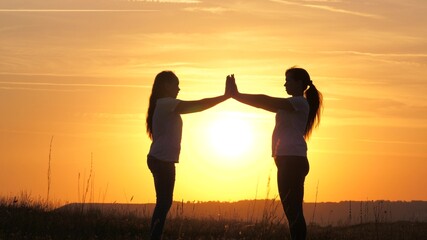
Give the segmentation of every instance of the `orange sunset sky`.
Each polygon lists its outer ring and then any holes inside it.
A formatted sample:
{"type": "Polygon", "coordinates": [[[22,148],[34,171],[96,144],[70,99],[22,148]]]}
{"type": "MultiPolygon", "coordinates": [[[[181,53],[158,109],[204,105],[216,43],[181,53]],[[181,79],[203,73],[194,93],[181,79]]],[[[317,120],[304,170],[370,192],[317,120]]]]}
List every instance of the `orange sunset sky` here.
{"type": "MultiPolygon", "coordinates": [[[[320,127],[315,130],[309,141],[310,172],[306,179],[305,202],[330,201],[353,200],[427,200],[427,2],[423,0],[248,0],[153,1],[99,0],[1,0],[0,8],[0,196],[14,196],[25,192],[36,198],[47,198],[49,149],[52,135],[50,200],[66,202],[81,201],[92,168],[86,201],[103,202],[147,203],[155,201],[153,178],[145,163],[150,141],[145,132],[145,119],[150,91],[155,75],[162,70],[173,70],[180,79],[179,99],[190,100],[223,95],[226,75],[234,73],[240,92],[266,94],[279,97],[287,97],[283,87],[285,69],[297,65],[308,70],[315,84],[324,95],[324,110],[320,127]]],[[[184,122],[181,157],[178,165],[174,199],[178,201],[233,201],[277,197],[276,171],[270,151],[271,136],[274,125],[274,114],[246,106],[232,99],[206,111],[182,116],[184,122]]]]}

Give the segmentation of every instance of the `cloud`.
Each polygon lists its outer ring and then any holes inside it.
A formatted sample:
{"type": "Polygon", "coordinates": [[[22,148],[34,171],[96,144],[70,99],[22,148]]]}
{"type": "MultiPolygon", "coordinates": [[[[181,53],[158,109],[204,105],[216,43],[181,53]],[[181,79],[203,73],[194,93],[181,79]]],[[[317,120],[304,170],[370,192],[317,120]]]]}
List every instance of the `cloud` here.
{"type": "MultiPolygon", "coordinates": [[[[337,8],[323,5],[319,5],[302,3],[295,2],[283,0],[271,0],[269,1],[274,2],[289,5],[293,5],[310,8],[319,9],[331,12],[339,13],[369,18],[379,19],[383,18],[382,16],[371,14],[360,12],[353,11],[342,9],[337,8]]],[[[321,1],[324,2],[331,2],[329,1],[321,1]]]]}
{"type": "Polygon", "coordinates": [[[197,0],[154,0],[150,1],[138,0],[128,0],[128,2],[149,2],[166,3],[201,3],[201,1],[197,0]]]}
{"type": "Polygon", "coordinates": [[[46,74],[24,73],[10,73],[0,72],[0,90],[31,91],[67,92],[80,92],[87,91],[92,88],[115,88],[138,89],[151,89],[152,86],[148,84],[121,84],[111,83],[111,79],[106,79],[102,78],[101,80],[95,77],[76,75],[46,74]],[[87,83],[87,81],[97,81],[95,82],[91,82],[87,83]],[[78,83],[74,81],[80,79],[78,83]],[[94,80],[87,80],[87,78],[92,79],[94,80]],[[102,83],[106,81],[110,83],[102,83]],[[8,79],[14,79],[12,80],[6,80],[8,79]]]}
{"type": "Polygon", "coordinates": [[[343,1],[339,0],[303,0],[301,1],[308,2],[316,2],[320,3],[318,2],[325,3],[340,3],[343,1]]]}
{"type": "Polygon", "coordinates": [[[20,91],[37,91],[56,92],[81,92],[86,90],[80,89],[68,89],[50,88],[41,88],[23,87],[17,87],[1,86],[1,82],[0,85],[0,90],[9,90],[20,91]]]}
{"type": "MultiPolygon", "coordinates": [[[[6,85],[27,86],[32,86],[63,87],[103,87],[124,88],[151,88],[151,86],[145,85],[141,85],[121,84],[100,84],[80,83],[62,83],[42,82],[16,82],[0,81],[0,85],[6,85]]],[[[1,86],[5,89],[7,87],[1,86]]]]}
{"type": "Polygon", "coordinates": [[[347,55],[362,56],[367,57],[381,61],[390,64],[403,64],[415,66],[422,66],[427,64],[427,53],[383,53],[365,52],[349,50],[339,50],[335,51],[322,51],[318,53],[323,54],[328,54],[347,55]]]}
{"type": "Polygon", "coordinates": [[[184,8],[185,11],[194,12],[206,12],[214,14],[220,14],[231,10],[221,7],[187,7],[189,8],[184,8]]]}
{"type": "Polygon", "coordinates": [[[156,11],[164,7],[170,8],[176,6],[177,4],[184,5],[200,3],[202,1],[196,0],[159,0],[153,1],[131,0],[67,0],[45,1],[19,0],[2,0],[0,3],[0,12],[133,12],[156,11]]]}
{"type": "Polygon", "coordinates": [[[356,141],[372,143],[377,143],[394,144],[398,144],[419,145],[427,145],[427,142],[419,141],[413,140],[415,141],[400,141],[386,140],[368,139],[353,139],[356,141]]]}
{"type": "Polygon", "coordinates": [[[374,57],[413,57],[415,58],[424,57],[422,58],[427,57],[427,53],[379,53],[365,52],[346,50],[348,51],[324,51],[320,52],[323,53],[330,54],[328,53],[335,54],[347,54],[360,55],[374,57]]]}
{"type": "Polygon", "coordinates": [[[94,112],[96,113],[90,112],[86,112],[88,113],[78,113],[74,114],[78,117],[103,119],[116,120],[117,120],[133,122],[139,122],[145,120],[145,113],[120,113],[100,112],[94,112]]]}
{"type": "Polygon", "coordinates": [[[65,12],[63,13],[71,12],[82,13],[86,12],[90,13],[99,12],[156,12],[160,10],[140,9],[0,9],[0,12],[51,12],[65,12]]]}

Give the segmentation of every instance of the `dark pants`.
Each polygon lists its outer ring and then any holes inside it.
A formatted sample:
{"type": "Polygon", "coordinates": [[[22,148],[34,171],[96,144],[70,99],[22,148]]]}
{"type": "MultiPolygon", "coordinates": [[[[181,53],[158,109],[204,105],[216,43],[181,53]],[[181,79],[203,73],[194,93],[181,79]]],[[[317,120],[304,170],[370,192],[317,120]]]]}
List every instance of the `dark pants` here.
{"type": "Polygon", "coordinates": [[[275,158],[275,162],[278,169],[277,176],[278,188],[283,208],[289,223],[289,227],[292,240],[306,240],[307,231],[305,219],[303,213],[303,207],[304,185],[305,177],[308,173],[309,169],[309,165],[307,157],[299,156],[279,156],[275,158]]]}
{"type": "Polygon", "coordinates": [[[161,161],[150,156],[147,156],[147,162],[148,166],[153,175],[155,185],[156,195],[156,205],[153,214],[151,224],[151,240],[156,240],[161,239],[163,229],[168,212],[172,204],[173,198],[173,193],[175,181],[175,164],[172,162],[167,162],[161,161]]]}

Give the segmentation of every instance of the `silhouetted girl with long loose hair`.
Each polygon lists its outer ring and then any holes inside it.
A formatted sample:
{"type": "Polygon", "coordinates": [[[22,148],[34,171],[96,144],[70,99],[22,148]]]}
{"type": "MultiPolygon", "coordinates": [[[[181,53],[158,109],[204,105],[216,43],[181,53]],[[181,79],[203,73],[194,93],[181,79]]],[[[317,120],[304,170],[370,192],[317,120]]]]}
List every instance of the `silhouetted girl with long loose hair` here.
{"type": "Polygon", "coordinates": [[[232,82],[226,86],[231,93],[233,98],[240,102],[272,112],[276,113],[276,124],[273,132],[272,145],[272,155],[274,159],[278,170],[277,175],[278,188],[281,202],[289,223],[289,227],[292,240],[306,240],[306,224],[303,212],[304,180],[309,171],[309,163],[307,157],[307,146],[306,141],[312,133],[313,128],[319,125],[322,106],[322,95],[314,85],[307,71],[301,68],[293,67],[285,71],[286,80],[284,85],[287,93],[293,97],[286,98],[277,98],[259,94],[244,94],[239,92],[235,83],[234,75],[228,76],[226,80],[232,82]]]}
{"type": "Polygon", "coordinates": [[[156,77],[152,87],[152,92],[149,99],[149,105],[147,113],[146,122],[146,130],[148,135],[151,140],[152,138],[152,132],[153,132],[152,128],[153,116],[156,105],[157,100],[164,97],[168,94],[166,88],[167,84],[171,84],[175,82],[179,82],[179,81],[176,75],[171,71],[164,71],[160,73],[156,76],[156,77]]]}
{"type": "Polygon", "coordinates": [[[151,240],[157,240],[161,238],[166,217],[173,200],[173,192],[175,181],[175,163],[178,163],[181,146],[182,123],[181,114],[199,112],[208,109],[229,98],[229,94],[193,101],[186,101],[178,100],[177,96],[180,89],[178,77],[172,71],[162,71],[155,77],[149,102],[146,121],[146,130],[148,135],[152,141],[147,158],[147,164],[153,176],[156,194],[156,203],[151,222],[151,240]]]}

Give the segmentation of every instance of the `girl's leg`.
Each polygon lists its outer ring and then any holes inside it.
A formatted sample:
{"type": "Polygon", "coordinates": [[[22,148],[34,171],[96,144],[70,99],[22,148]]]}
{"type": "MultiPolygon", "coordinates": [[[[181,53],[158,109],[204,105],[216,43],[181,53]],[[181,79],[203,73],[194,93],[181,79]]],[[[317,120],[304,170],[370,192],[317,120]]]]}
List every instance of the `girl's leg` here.
{"type": "Polygon", "coordinates": [[[279,193],[282,205],[288,220],[292,240],[306,240],[306,224],[303,212],[303,207],[304,185],[305,177],[308,172],[308,160],[304,157],[291,157],[287,156],[285,157],[280,157],[276,158],[276,164],[278,168],[278,173],[277,177],[278,183],[279,193]]]}
{"type": "Polygon", "coordinates": [[[163,229],[168,212],[172,204],[173,198],[173,192],[175,180],[175,167],[174,163],[162,162],[156,159],[152,159],[149,156],[148,161],[148,165],[153,175],[154,179],[156,194],[156,205],[153,214],[151,224],[151,239],[156,240],[161,239],[163,229]]]}

